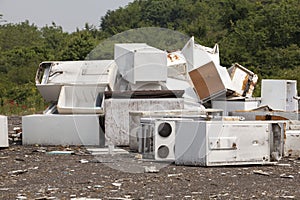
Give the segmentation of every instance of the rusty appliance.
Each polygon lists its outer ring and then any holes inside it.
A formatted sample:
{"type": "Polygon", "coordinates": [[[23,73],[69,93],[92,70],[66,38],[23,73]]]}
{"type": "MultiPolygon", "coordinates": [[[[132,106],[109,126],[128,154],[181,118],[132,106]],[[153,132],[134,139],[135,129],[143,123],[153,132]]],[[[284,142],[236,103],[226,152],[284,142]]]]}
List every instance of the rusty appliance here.
{"type": "Polygon", "coordinates": [[[229,74],[232,81],[233,86],[235,89],[235,95],[238,96],[248,97],[252,97],[253,92],[258,80],[258,76],[254,73],[241,65],[237,63],[236,63],[228,69],[229,74]]]}

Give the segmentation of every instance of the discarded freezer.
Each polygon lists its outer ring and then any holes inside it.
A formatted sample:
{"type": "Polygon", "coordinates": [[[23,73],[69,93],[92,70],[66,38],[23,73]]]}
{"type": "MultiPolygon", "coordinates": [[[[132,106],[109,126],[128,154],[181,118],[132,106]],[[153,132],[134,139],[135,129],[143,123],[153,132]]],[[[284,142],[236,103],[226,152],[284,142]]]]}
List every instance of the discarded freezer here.
{"type": "Polygon", "coordinates": [[[261,105],[267,105],[273,109],[275,110],[290,111],[298,111],[297,89],[297,81],[295,80],[280,80],[268,79],[264,79],[262,80],[261,99],[261,105]]]}
{"type": "Polygon", "coordinates": [[[129,145],[129,113],[132,111],[150,111],[159,110],[161,111],[166,110],[179,109],[183,109],[183,98],[152,98],[148,96],[148,98],[137,98],[133,99],[127,98],[119,98],[115,96],[115,98],[105,99],[104,105],[105,111],[105,133],[107,140],[116,145],[129,145]]]}
{"type": "Polygon", "coordinates": [[[97,145],[104,146],[105,140],[103,129],[103,115],[86,114],[82,115],[69,115],[51,114],[46,115],[30,115],[22,117],[22,127],[23,131],[22,136],[22,140],[23,144],[28,145],[40,144],[45,145],[97,145]]]}
{"type": "Polygon", "coordinates": [[[7,116],[1,116],[0,114],[0,147],[7,147],[9,146],[8,137],[8,123],[7,116]]]}
{"type": "Polygon", "coordinates": [[[286,133],[286,135],[284,149],[284,155],[287,157],[291,157],[300,158],[300,130],[287,130],[286,133]]]}
{"type": "Polygon", "coordinates": [[[156,48],[150,46],[144,43],[126,43],[122,44],[115,44],[114,53],[114,58],[117,65],[120,73],[125,80],[132,84],[136,84],[140,82],[153,82],[166,81],[167,77],[167,53],[163,51],[156,48]]]}
{"type": "Polygon", "coordinates": [[[45,100],[51,102],[57,102],[62,86],[67,85],[97,85],[100,87],[106,87],[109,89],[113,89],[114,87],[117,69],[115,62],[112,60],[100,60],[98,61],[59,61],[43,62],[40,64],[36,74],[36,85],[39,91],[45,100]]]}
{"type": "Polygon", "coordinates": [[[187,43],[182,50],[182,54],[185,56],[188,68],[188,73],[194,87],[201,101],[204,102],[227,93],[233,93],[233,86],[229,75],[225,67],[220,66],[219,51],[218,45],[212,48],[205,47],[195,43],[193,36],[187,43]]]}
{"type": "Polygon", "coordinates": [[[177,52],[172,52],[167,54],[167,76],[171,78],[181,79],[185,79],[187,75],[187,64],[186,60],[184,56],[180,51],[175,51],[177,52]]]}
{"type": "Polygon", "coordinates": [[[255,121],[241,121],[237,122],[227,121],[210,121],[206,122],[202,121],[178,121],[176,125],[175,156],[175,163],[179,165],[217,166],[227,165],[262,164],[270,164],[274,161],[278,161],[283,154],[283,144],[284,138],[285,122],[271,121],[267,122],[255,121]]]}

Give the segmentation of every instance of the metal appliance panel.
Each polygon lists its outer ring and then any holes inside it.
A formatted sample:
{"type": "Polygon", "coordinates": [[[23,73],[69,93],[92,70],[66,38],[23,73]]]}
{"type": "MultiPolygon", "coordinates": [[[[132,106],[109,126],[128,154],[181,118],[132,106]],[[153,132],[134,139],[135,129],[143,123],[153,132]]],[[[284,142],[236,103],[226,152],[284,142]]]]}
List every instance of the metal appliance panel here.
{"type": "Polygon", "coordinates": [[[288,157],[292,157],[299,158],[300,156],[300,130],[287,130],[286,133],[285,137],[286,135],[284,146],[284,156],[288,157]]]}
{"type": "Polygon", "coordinates": [[[207,160],[207,164],[210,165],[229,162],[229,163],[236,162],[236,163],[243,162],[260,162],[269,161],[270,150],[269,137],[269,124],[243,123],[229,123],[229,124],[220,122],[222,123],[207,123],[208,149],[207,160]]]}
{"type": "Polygon", "coordinates": [[[267,105],[271,108],[275,110],[292,111],[298,111],[298,100],[294,97],[297,97],[297,81],[295,80],[279,80],[267,79],[263,79],[262,81],[261,98],[261,105],[267,105]]]}
{"type": "Polygon", "coordinates": [[[167,53],[163,51],[143,43],[127,43],[125,44],[115,44],[114,51],[114,59],[116,62],[120,73],[124,79],[131,83],[135,84],[138,82],[146,82],[150,81],[154,82],[161,81],[166,81],[167,77],[167,53]]]}
{"type": "Polygon", "coordinates": [[[79,85],[75,86],[63,86],[61,90],[57,105],[58,112],[61,114],[102,114],[104,113],[103,108],[103,92],[105,91],[105,87],[101,87],[96,85],[79,85]]]}
{"type": "Polygon", "coordinates": [[[89,114],[79,115],[66,115],[50,114],[48,115],[30,115],[22,117],[22,127],[23,131],[22,136],[22,140],[23,144],[28,145],[40,144],[43,145],[103,145],[105,142],[103,132],[100,125],[100,119],[101,115],[93,115],[89,114]]]}
{"type": "Polygon", "coordinates": [[[8,135],[8,123],[7,116],[1,116],[0,114],[0,147],[7,147],[9,146],[8,135]]]}
{"type": "Polygon", "coordinates": [[[176,128],[175,163],[179,165],[217,166],[232,165],[263,164],[272,164],[280,159],[283,153],[283,141],[286,122],[270,121],[177,121],[176,128]]]}

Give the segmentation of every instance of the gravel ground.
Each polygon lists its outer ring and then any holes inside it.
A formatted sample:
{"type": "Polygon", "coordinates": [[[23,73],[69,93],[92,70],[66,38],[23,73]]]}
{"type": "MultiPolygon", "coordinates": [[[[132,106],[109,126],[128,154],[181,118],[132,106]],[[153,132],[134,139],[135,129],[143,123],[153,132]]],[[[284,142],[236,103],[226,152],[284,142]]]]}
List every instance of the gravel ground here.
{"type": "Polygon", "coordinates": [[[220,167],[203,167],[177,166],[173,164],[151,162],[140,159],[139,155],[134,153],[126,154],[104,155],[97,156],[89,154],[85,147],[37,146],[24,146],[17,144],[11,144],[9,148],[0,149],[0,199],[87,199],[91,198],[98,199],[300,199],[300,159],[283,159],[276,166],[256,166],[220,167]],[[73,151],[73,154],[53,154],[53,151],[73,151]],[[145,172],[145,167],[152,169],[157,172],[145,172]]]}

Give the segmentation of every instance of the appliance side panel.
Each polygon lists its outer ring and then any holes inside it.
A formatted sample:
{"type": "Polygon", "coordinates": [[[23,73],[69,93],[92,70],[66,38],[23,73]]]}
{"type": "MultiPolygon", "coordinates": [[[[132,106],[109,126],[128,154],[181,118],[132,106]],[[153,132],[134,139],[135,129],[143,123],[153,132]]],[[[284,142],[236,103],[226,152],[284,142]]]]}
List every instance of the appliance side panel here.
{"type": "Polygon", "coordinates": [[[206,166],[206,126],[205,122],[187,121],[178,121],[176,125],[175,149],[175,163],[179,165],[195,165],[206,166]]]}
{"type": "Polygon", "coordinates": [[[208,136],[208,152],[207,157],[208,161],[208,165],[234,164],[243,163],[254,163],[261,162],[261,163],[270,161],[270,144],[269,140],[270,136],[269,129],[269,125],[266,123],[258,123],[242,122],[234,123],[220,122],[209,124],[207,132],[208,136]]]}

